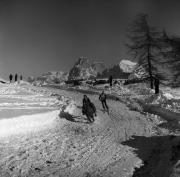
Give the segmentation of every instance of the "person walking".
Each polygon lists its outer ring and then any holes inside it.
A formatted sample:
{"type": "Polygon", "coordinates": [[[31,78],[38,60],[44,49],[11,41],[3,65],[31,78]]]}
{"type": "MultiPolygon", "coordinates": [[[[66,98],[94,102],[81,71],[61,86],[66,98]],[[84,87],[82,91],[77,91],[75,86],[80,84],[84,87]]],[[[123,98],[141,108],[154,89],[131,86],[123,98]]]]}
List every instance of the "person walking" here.
{"type": "Polygon", "coordinates": [[[17,82],[18,78],[18,74],[16,72],[15,77],[15,82],[17,82]]]}
{"type": "Polygon", "coordinates": [[[84,95],[83,100],[82,114],[85,115],[86,115],[87,118],[89,122],[92,122],[90,123],[94,122],[94,116],[98,116],[96,114],[96,107],[94,105],[87,96],[88,95],[84,95]]]}
{"type": "Polygon", "coordinates": [[[108,112],[109,114],[109,107],[107,106],[106,99],[107,97],[105,93],[104,92],[103,90],[102,92],[99,96],[99,100],[100,100],[102,104],[103,110],[108,112]]]}
{"type": "Polygon", "coordinates": [[[160,93],[159,92],[159,79],[157,75],[156,75],[154,79],[155,93],[156,94],[160,93]]]}
{"type": "Polygon", "coordinates": [[[12,82],[13,76],[11,73],[9,76],[10,84],[12,82]]]}

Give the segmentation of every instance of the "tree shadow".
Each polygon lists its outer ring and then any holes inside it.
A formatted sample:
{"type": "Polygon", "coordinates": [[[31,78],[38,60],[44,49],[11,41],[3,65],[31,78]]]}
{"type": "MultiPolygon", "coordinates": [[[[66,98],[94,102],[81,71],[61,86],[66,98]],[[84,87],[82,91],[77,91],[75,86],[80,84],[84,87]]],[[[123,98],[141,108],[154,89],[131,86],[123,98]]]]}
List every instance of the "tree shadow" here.
{"type": "Polygon", "coordinates": [[[74,116],[70,114],[67,112],[61,111],[59,115],[60,118],[64,118],[69,121],[73,122],[82,123],[89,123],[89,121],[83,117],[79,116],[74,116]]]}
{"type": "Polygon", "coordinates": [[[142,160],[143,164],[144,165],[139,168],[135,168],[134,172],[133,177],[169,177],[172,172],[172,170],[174,166],[180,158],[180,137],[178,136],[172,136],[168,135],[170,136],[156,136],[152,137],[134,136],[129,140],[122,143],[124,145],[130,146],[130,147],[134,148],[133,152],[142,160]]]}

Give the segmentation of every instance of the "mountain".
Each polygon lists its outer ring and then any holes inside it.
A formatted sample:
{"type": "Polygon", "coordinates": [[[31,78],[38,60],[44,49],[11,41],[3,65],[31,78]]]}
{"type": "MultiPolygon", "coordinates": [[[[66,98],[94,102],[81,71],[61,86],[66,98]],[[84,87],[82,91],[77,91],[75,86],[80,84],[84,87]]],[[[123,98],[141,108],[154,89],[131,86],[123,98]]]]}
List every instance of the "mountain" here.
{"type": "Polygon", "coordinates": [[[100,74],[98,74],[98,77],[101,78],[109,78],[107,77],[112,76],[114,78],[128,79],[128,78],[130,74],[131,73],[132,73],[135,68],[137,64],[137,63],[132,62],[129,60],[121,60],[119,64],[118,66],[118,64],[113,66],[113,67],[106,69],[100,74]]]}
{"type": "Polygon", "coordinates": [[[40,76],[36,77],[32,78],[34,77],[29,77],[28,81],[31,82],[35,82],[41,84],[46,83],[53,84],[57,84],[67,80],[68,76],[68,73],[60,71],[50,71],[46,73],[44,73],[40,76]]]}
{"type": "Polygon", "coordinates": [[[113,67],[103,70],[104,71],[100,74],[98,74],[98,78],[109,78],[111,75],[114,79],[118,79],[116,78],[121,79],[127,79],[129,75],[129,73],[124,72],[120,67],[118,64],[116,65],[113,66],[113,67]]]}
{"type": "Polygon", "coordinates": [[[95,62],[94,60],[86,58],[87,57],[80,57],[73,67],[71,69],[69,73],[68,80],[76,80],[83,79],[94,78],[98,75],[97,74],[102,72],[105,68],[104,64],[101,62],[95,62]]]}
{"type": "Polygon", "coordinates": [[[128,73],[132,73],[135,68],[137,64],[138,63],[133,62],[129,60],[121,60],[119,64],[119,65],[123,72],[128,73]]]}
{"type": "Polygon", "coordinates": [[[67,80],[68,76],[68,73],[67,72],[59,71],[51,71],[49,72],[41,74],[43,75],[37,78],[38,79],[45,78],[46,82],[50,83],[51,82],[61,82],[67,80]]]}

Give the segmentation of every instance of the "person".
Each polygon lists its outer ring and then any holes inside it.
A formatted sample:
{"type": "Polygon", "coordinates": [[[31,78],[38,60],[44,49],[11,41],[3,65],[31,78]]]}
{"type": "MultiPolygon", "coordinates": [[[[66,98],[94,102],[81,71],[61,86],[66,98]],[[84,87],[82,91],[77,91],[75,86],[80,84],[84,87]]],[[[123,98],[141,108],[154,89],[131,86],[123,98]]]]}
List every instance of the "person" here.
{"type": "Polygon", "coordinates": [[[154,79],[155,93],[156,94],[160,93],[159,92],[159,79],[157,75],[156,75],[154,79]]]}
{"type": "Polygon", "coordinates": [[[21,82],[23,80],[23,76],[21,74],[20,78],[21,82]]]}
{"type": "Polygon", "coordinates": [[[18,75],[16,74],[15,74],[15,81],[16,83],[18,79],[18,75]]]}
{"type": "Polygon", "coordinates": [[[109,80],[110,87],[112,87],[112,83],[113,79],[112,75],[110,75],[109,80]]]}
{"type": "Polygon", "coordinates": [[[107,111],[109,114],[109,109],[106,102],[106,97],[107,97],[105,93],[104,92],[103,90],[99,97],[100,102],[101,101],[103,109],[105,110],[103,111],[107,111]]]}
{"type": "Polygon", "coordinates": [[[9,76],[10,84],[12,82],[13,76],[11,73],[9,76]]]}
{"type": "Polygon", "coordinates": [[[85,115],[86,115],[86,116],[89,121],[90,122],[94,122],[94,116],[96,116],[96,109],[94,105],[87,96],[88,95],[84,95],[83,100],[82,114],[85,115]]]}

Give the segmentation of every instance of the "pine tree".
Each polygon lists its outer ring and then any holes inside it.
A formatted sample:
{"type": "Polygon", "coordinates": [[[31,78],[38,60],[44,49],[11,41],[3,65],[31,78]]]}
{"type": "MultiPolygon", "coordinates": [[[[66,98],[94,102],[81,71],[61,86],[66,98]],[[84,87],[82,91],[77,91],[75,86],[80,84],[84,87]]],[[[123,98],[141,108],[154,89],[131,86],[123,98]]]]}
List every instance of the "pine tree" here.
{"type": "Polygon", "coordinates": [[[156,63],[157,60],[159,48],[160,31],[159,33],[155,28],[150,26],[148,23],[146,14],[140,14],[134,22],[134,23],[129,29],[127,37],[129,38],[129,42],[127,45],[127,46],[129,50],[133,55],[135,61],[136,60],[137,61],[139,65],[143,65],[148,72],[149,74],[150,80],[150,85],[152,90],[153,88],[153,72],[157,72],[157,67],[156,69],[157,61],[156,63]]]}

